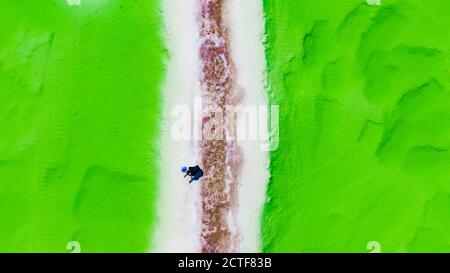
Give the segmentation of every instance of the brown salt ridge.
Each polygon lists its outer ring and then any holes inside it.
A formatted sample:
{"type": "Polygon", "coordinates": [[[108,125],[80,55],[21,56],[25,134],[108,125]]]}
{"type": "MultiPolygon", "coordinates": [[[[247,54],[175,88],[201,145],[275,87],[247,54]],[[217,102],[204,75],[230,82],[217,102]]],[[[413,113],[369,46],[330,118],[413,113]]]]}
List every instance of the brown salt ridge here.
{"type": "Polygon", "coordinates": [[[229,47],[227,28],[223,19],[224,0],[199,0],[200,8],[199,13],[200,36],[201,42],[199,52],[201,64],[201,76],[203,107],[202,120],[202,139],[200,143],[201,162],[205,175],[202,179],[201,186],[201,251],[210,253],[227,252],[236,252],[239,238],[235,221],[236,212],[238,175],[242,161],[240,150],[234,140],[227,140],[230,124],[226,115],[225,106],[235,104],[236,90],[233,79],[234,73],[229,47]],[[208,121],[216,115],[218,109],[224,114],[224,124],[215,126],[208,125],[208,121]],[[205,135],[216,135],[214,139],[209,138],[205,135]],[[219,133],[221,137],[217,139],[219,133]]]}

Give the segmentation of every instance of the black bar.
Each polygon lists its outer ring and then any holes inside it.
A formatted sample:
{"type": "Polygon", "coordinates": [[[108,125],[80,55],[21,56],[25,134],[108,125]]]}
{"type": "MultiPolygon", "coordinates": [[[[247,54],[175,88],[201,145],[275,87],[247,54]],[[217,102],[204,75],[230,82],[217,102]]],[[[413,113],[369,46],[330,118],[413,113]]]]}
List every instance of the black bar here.
{"type": "Polygon", "coordinates": [[[381,272],[388,272],[397,268],[403,271],[407,269],[416,271],[421,267],[427,269],[439,268],[448,269],[449,254],[321,254],[90,254],[82,253],[80,254],[0,254],[0,260],[4,266],[9,262],[17,271],[26,266],[35,270],[41,266],[42,268],[55,267],[61,271],[72,270],[79,272],[92,272],[92,270],[100,270],[104,272],[109,269],[120,272],[131,272],[130,269],[136,269],[143,272],[317,272],[327,272],[339,270],[356,269],[360,272],[374,271],[381,272]]]}

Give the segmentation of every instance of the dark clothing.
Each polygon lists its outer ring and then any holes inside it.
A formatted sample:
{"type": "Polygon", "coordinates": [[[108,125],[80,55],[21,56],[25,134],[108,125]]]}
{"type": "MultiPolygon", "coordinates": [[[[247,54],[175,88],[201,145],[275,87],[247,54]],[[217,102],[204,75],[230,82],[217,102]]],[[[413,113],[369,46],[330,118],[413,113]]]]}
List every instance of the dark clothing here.
{"type": "Polygon", "coordinates": [[[200,171],[201,171],[200,167],[197,165],[198,166],[190,167],[189,167],[187,171],[187,175],[188,175],[192,176],[196,174],[200,171]]]}
{"type": "Polygon", "coordinates": [[[201,168],[197,165],[198,166],[190,167],[189,167],[187,171],[185,176],[189,175],[190,177],[191,175],[191,180],[188,182],[190,183],[195,180],[196,181],[200,179],[204,174],[201,168]]]}
{"type": "Polygon", "coordinates": [[[192,180],[195,180],[196,181],[200,179],[203,175],[204,174],[202,170],[200,169],[196,174],[192,176],[192,180]]]}

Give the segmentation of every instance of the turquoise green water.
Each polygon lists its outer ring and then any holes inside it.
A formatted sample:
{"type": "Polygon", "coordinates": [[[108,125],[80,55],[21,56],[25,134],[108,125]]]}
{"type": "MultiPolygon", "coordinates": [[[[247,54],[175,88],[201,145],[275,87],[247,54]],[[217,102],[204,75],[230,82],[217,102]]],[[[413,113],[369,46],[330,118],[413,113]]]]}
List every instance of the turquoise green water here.
{"type": "Polygon", "coordinates": [[[33,1],[1,0],[0,5],[0,113],[0,226],[0,251],[67,252],[66,246],[69,241],[79,241],[82,252],[111,251],[144,251],[148,249],[150,238],[155,222],[155,206],[158,152],[157,147],[161,95],[160,88],[163,78],[165,53],[160,35],[161,24],[159,0],[82,1],[82,6],[68,6],[65,1],[33,1]]]}
{"type": "Polygon", "coordinates": [[[280,105],[280,148],[271,154],[271,178],[262,224],[264,252],[368,252],[366,246],[369,241],[378,241],[383,252],[450,251],[449,217],[450,205],[450,79],[449,75],[450,39],[448,32],[450,25],[450,2],[445,0],[382,0],[382,6],[368,6],[365,1],[353,0],[340,1],[324,0],[265,0],[268,63],[271,102],[280,105]]]}

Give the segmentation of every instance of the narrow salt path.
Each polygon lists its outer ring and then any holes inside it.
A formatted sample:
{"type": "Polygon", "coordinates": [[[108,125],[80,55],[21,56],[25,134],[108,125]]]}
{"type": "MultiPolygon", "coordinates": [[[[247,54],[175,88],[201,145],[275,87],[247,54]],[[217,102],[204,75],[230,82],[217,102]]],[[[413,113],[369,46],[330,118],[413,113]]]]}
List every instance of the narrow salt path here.
{"type": "MultiPolygon", "coordinates": [[[[200,117],[204,122],[197,128],[194,121],[190,119],[192,131],[205,129],[205,123],[212,115],[207,106],[217,106],[223,110],[228,105],[236,105],[246,107],[265,107],[268,101],[264,86],[265,80],[265,55],[263,43],[264,24],[262,0],[164,0],[164,12],[170,57],[164,93],[164,116],[161,141],[160,185],[158,207],[159,223],[154,237],[152,250],[158,252],[258,252],[260,248],[260,220],[268,179],[268,152],[262,149],[264,142],[257,139],[200,141],[190,138],[183,140],[176,140],[172,131],[173,124],[181,117],[172,117],[172,111],[181,105],[189,107],[191,115],[194,111],[194,99],[203,98],[201,104],[204,108],[200,117]],[[199,183],[187,184],[180,171],[180,166],[200,164],[205,171],[205,176],[199,183]],[[218,4],[220,13],[206,9],[218,4]],[[213,25],[218,22],[220,26],[216,30],[213,25]]],[[[247,124],[246,126],[257,130],[258,138],[265,127],[260,124],[247,124]]],[[[239,113],[237,117],[238,123],[246,120],[246,113],[239,113]]],[[[267,117],[258,116],[259,122],[267,122],[267,117]]]]}
{"type": "MultiPolygon", "coordinates": [[[[234,62],[236,84],[244,95],[240,104],[247,109],[254,107],[267,109],[268,99],[265,87],[266,77],[266,64],[264,42],[264,25],[263,0],[228,0],[226,6],[225,17],[228,22],[232,58],[234,62]]],[[[238,188],[237,221],[240,235],[239,252],[260,252],[260,221],[265,200],[269,173],[268,169],[269,159],[268,151],[263,147],[269,143],[264,138],[268,136],[267,128],[262,123],[267,121],[267,117],[258,113],[259,121],[256,125],[258,132],[256,141],[247,139],[238,142],[242,152],[243,162],[238,188]]],[[[244,122],[246,115],[238,115],[238,122],[244,122]]]]}
{"type": "MultiPolygon", "coordinates": [[[[170,55],[164,91],[164,119],[162,123],[162,133],[161,140],[159,181],[158,215],[159,221],[152,244],[151,250],[157,252],[199,252],[201,248],[199,239],[200,229],[200,196],[198,183],[188,184],[180,170],[182,166],[192,166],[197,164],[198,158],[197,142],[188,137],[183,140],[176,139],[178,132],[172,132],[173,126],[181,118],[182,110],[187,108],[193,113],[195,96],[199,93],[197,46],[198,36],[196,16],[197,0],[165,0],[163,9],[166,28],[167,47],[170,55]]],[[[188,120],[192,117],[187,115],[188,120]]]]}

